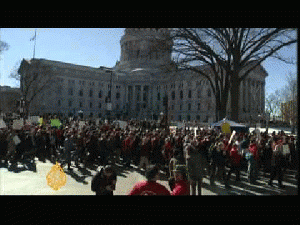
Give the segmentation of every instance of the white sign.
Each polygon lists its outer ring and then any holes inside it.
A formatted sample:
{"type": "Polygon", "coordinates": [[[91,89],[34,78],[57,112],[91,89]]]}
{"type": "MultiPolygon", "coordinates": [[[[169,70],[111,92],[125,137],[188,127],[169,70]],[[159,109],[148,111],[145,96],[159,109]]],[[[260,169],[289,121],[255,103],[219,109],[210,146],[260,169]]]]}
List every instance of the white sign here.
{"type": "Polygon", "coordinates": [[[283,153],[284,155],[289,154],[290,154],[289,146],[286,144],[284,145],[283,146],[283,153]]]}
{"type": "Polygon", "coordinates": [[[17,135],[15,135],[13,139],[13,140],[16,146],[17,145],[21,142],[21,141],[17,135]]]}
{"type": "Polygon", "coordinates": [[[27,121],[29,121],[32,125],[34,123],[38,124],[39,122],[40,117],[38,116],[30,116],[27,121]]]}
{"type": "Polygon", "coordinates": [[[12,128],[15,130],[21,130],[24,125],[24,121],[22,120],[13,120],[13,124],[12,128]]]}
{"type": "Polygon", "coordinates": [[[121,129],[125,129],[128,123],[125,121],[118,121],[119,125],[119,126],[121,129]]]}
{"type": "Polygon", "coordinates": [[[96,120],[96,126],[99,126],[100,123],[100,119],[98,117],[96,120]]]}
{"type": "Polygon", "coordinates": [[[0,123],[0,130],[2,128],[6,128],[6,124],[5,123],[1,118],[0,123]]]}
{"type": "Polygon", "coordinates": [[[79,121],[79,129],[83,129],[83,128],[85,125],[85,121],[79,121]]]}

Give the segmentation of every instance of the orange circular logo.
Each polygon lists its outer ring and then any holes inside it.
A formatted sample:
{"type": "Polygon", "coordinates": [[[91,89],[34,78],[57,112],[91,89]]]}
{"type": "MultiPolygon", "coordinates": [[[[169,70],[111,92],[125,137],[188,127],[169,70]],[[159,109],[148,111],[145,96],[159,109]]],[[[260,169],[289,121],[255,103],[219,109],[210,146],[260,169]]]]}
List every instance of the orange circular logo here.
{"type": "Polygon", "coordinates": [[[53,190],[58,190],[62,187],[66,185],[66,175],[61,167],[57,161],[56,163],[51,169],[47,175],[46,177],[47,183],[53,190]]]}

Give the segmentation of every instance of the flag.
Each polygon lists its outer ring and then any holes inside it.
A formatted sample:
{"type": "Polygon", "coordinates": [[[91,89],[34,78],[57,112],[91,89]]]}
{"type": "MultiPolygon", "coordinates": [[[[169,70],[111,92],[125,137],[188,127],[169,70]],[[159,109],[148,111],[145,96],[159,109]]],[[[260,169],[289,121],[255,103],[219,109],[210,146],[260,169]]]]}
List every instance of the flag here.
{"type": "Polygon", "coordinates": [[[36,28],[35,30],[35,34],[30,40],[30,41],[34,41],[36,38],[36,28]]]}

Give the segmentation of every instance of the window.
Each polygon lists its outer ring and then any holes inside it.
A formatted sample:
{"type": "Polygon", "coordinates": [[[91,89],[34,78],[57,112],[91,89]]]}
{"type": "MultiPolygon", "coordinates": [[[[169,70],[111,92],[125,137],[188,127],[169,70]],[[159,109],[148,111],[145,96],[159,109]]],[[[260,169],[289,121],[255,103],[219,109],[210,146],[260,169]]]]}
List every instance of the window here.
{"type": "Polygon", "coordinates": [[[180,94],[180,99],[183,99],[183,91],[181,89],[180,94]]]}
{"type": "Polygon", "coordinates": [[[189,115],[187,115],[187,120],[190,121],[191,120],[191,116],[189,115]]]}
{"type": "Polygon", "coordinates": [[[116,99],[119,99],[120,97],[120,93],[118,91],[116,94],[116,99]]]}
{"type": "Polygon", "coordinates": [[[98,94],[98,97],[101,98],[102,98],[102,91],[100,90],[98,94]]]}
{"type": "Polygon", "coordinates": [[[188,93],[188,98],[191,98],[192,97],[192,93],[190,89],[188,93]]]}
{"type": "Polygon", "coordinates": [[[61,100],[58,100],[57,106],[58,105],[60,108],[61,104],[61,100]]]}
{"type": "Polygon", "coordinates": [[[79,96],[81,96],[82,98],[83,94],[83,90],[81,89],[79,92],[79,96]]]}
{"type": "Polygon", "coordinates": [[[79,102],[79,107],[82,108],[83,106],[82,102],[79,102]]]}
{"type": "Polygon", "coordinates": [[[182,110],[182,105],[180,105],[180,110],[182,110]]]}
{"type": "Polygon", "coordinates": [[[92,97],[93,97],[93,90],[91,89],[89,93],[89,96],[92,97]]]}
{"type": "Polygon", "coordinates": [[[208,89],[207,95],[209,96],[207,97],[211,97],[211,89],[208,89]]]}
{"type": "Polygon", "coordinates": [[[147,96],[148,98],[147,93],[148,92],[144,92],[143,95],[143,101],[146,102],[147,100],[147,96]]]}
{"type": "Polygon", "coordinates": [[[93,103],[91,101],[90,103],[90,108],[94,107],[93,106],[93,103]]]}
{"type": "Polygon", "coordinates": [[[199,89],[197,93],[197,97],[200,98],[201,98],[201,90],[199,89]]]}
{"type": "Polygon", "coordinates": [[[175,91],[172,91],[172,100],[175,100],[175,91]]]}
{"type": "Polygon", "coordinates": [[[201,104],[199,102],[198,104],[198,110],[202,109],[201,108],[201,104]]]}
{"type": "Polygon", "coordinates": [[[73,88],[72,87],[68,89],[68,93],[71,97],[73,94],[73,88]]]}
{"type": "Polygon", "coordinates": [[[117,103],[116,108],[117,111],[118,109],[119,111],[120,107],[117,103]]]}
{"type": "Polygon", "coordinates": [[[191,103],[189,103],[188,106],[188,110],[191,110],[191,103]]]}
{"type": "Polygon", "coordinates": [[[100,101],[98,107],[100,110],[102,106],[101,102],[100,101]]]}
{"type": "Polygon", "coordinates": [[[196,120],[200,121],[200,115],[197,115],[196,118],[196,120]]]}
{"type": "Polygon", "coordinates": [[[182,116],[180,114],[178,117],[179,122],[180,121],[182,121],[182,116]]]}
{"type": "Polygon", "coordinates": [[[160,93],[158,93],[157,96],[157,101],[160,101],[160,93]]]}

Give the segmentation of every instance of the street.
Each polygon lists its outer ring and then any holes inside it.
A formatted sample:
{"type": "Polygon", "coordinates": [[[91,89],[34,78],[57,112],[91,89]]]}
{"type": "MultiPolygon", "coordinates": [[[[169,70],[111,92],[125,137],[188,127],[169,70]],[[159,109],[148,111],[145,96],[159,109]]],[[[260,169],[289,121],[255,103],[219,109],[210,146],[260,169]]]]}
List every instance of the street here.
{"type": "MultiPolygon", "coordinates": [[[[41,162],[36,159],[36,172],[29,170],[19,163],[19,167],[10,172],[4,165],[0,163],[0,194],[3,195],[94,195],[95,193],[91,191],[91,182],[92,178],[96,173],[98,167],[94,167],[85,169],[81,167],[79,168],[72,167],[73,169],[70,173],[64,166],[64,170],[67,176],[67,184],[57,191],[53,190],[47,185],[46,176],[53,164],[49,161],[47,159],[45,163],[41,162]]],[[[298,186],[294,175],[296,171],[291,170],[287,170],[285,174],[283,183],[286,187],[283,189],[279,189],[277,185],[277,180],[273,181],[274,185],[273,187],[268,186],[269,179],[262,176],[261,171],[258,182],[258,185],[253,185],[247,182],[246,172],[241,170],[241,182],[235,182],[235,174],[232,175],[230,183],[231,187],[230,189],[226,189],[222,181],[220,182],[216,179],[216,185],[212,187],[209,183],[209,179],[205,178],[203,184],[202,195],[298,195],[298,186]]],[[[127,195],[136,182],[146,179],[144,176],[138,172],[135,166],[131,164],[131,168],[124,167],[120,164],[116,164],[117,180],[116,191],[115,189],[114,195],[127,195]]],[[[161,184],[169,189],[166,175],[161,172],[161,180],[157,182],[161,184]]]]}

